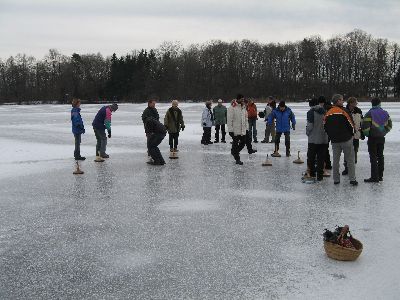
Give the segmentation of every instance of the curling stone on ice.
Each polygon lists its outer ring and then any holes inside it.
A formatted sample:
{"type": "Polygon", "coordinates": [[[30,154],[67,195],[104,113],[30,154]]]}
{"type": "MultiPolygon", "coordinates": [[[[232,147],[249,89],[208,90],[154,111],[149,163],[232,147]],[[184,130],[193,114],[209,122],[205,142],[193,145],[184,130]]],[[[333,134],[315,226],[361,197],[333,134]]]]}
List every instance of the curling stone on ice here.
{"type": "Polygon", "coordinates": [[[270,155],[273,157],[281,157],[281,156],[278,151],[277,146],[275,143],[275,149],[273,153],[270,155]]]}
{"type": "Polygon", "coordinates": [[[178,158],[178,153],[175,151],[174,150],[170,151],[170,153],[169,158],[172,159],[178,159],[179,157],[178,158]]]}
{"type": "Polygon", "coordinates": [[[81,170],[79,164],[78,160],[77,162],[76,160],[76,170],[74,171],[73,172],[74,175],[77,175],[84,174],[84,171],[81,170]]]}
{"type": "Polygon", "coordinates": [[[97,156],[96,157],[94,161],[97,162],[103,162],[106,160],[102,158],[100,154],[100,151],[99,151],[97,156]]]}
{"type": "Polygon", "coordinates": [[[300,151],[298,151],[298,158],[297,159],[293,161],[293,163],[298,164],[303,164],[304,162],[300,157],[300,151]]]}
{"type": "Polygon", "coordinates": [[[268,153],[266,159],[262,164],[262,166],[272,166],[272,163],[269,159],[269,157],[268,153]]]}

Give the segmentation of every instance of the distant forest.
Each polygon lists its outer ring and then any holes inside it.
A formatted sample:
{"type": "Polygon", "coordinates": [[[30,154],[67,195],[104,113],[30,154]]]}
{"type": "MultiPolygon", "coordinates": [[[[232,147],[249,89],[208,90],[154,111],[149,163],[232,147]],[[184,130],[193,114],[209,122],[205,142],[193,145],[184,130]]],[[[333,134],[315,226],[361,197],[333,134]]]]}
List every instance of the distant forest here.
{"type": "Polygon", "coordinates": [[[324,41],[320,36],[309,37],[297,42],[263,44],[255,41],[244,40],[231,42],[213,41],[203,44],[197,44],[184,48],[178,43],[166,42],[156,49],[146,50],[135,50],[123,56],[104,57],[100,54],[76,54],[66,56],[53,49],[41,60],[25,54],[19,54],[0,61],[0,103],[12,102],[51,101],[66,103],[74,96],[90,102],[107,101],[130,102],[143,102],[154,97],[162,101],[174,99],[198,101],[208,99],[231,99],[239,92],[248,97],[259,99],[272,95],[278,98],[289,100],[302,100],[321,95],[329,96],[336,92],[350,96],[363,97],[377,96],[382,98],[393,97],[400,97],[400,46],[385,39],[375,38],[359,29],[324,41]]]}

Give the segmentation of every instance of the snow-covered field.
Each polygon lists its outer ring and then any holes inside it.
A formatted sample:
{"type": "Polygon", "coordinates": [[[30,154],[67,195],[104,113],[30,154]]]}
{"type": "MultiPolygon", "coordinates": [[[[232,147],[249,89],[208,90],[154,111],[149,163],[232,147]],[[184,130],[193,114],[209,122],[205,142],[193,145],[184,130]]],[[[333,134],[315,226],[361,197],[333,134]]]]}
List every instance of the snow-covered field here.
{"type": "MultiPolygon", "coordinates": [[[[122,104],[112,119],[113,136],[108,145],[109,160],[102,164],[94,164],[95,138],[90,124],[100,106],[86,105],[81,107],[87,133],[82,138],[82,154],[88,158],[82,165],[85,175],[74,177],[73,138],[70,127],[70,107],[57,105],[29,106],[0,106],[0,146],[2,157],[0,166],[0,299],[295,299],[398,299],[400,291],[400,207],[398,182],[400,134],[400,103],[383,103],[393,119],[393,130],[389,133],[385,147],[385,167],[384,182],[379,184],[364,184],[363,179],[369,177],[369,162],[366,141],[361,143],[356,171],[359,187],[352,187],[344,177],[339,186],[334,186],[331,178],[313,185],[301,184],[300,177],[306,166],[292,164],[294,157],[275,158],[270,168],[260,166],[267,154],[272,152],[272,144],[255,144],[258,152],[249,156],[244,148],[242,152],[243,166],[235,165],[230,153],[230,144],[200,145],[202,130],[200,126],[201,104],[180,104],[187,125],[180,137],[180,159],[167,160],[169,146],[166,138],[160,148],[167,161],[165,166],[148,166],[141,114],[146,105],[122,104]],[[352,233],[365,244],[363,253],[356,262],[338,262],[325,257],[321,235],[324,229],[349,223],[352,233]]],[[[305,117],[308,107],[304,103],[291,105],[298,121],[292,140],[292,154],[299,150],[304,160],[307,144],[305,133],[305,117]]],[[[263,138],[265,124],[258,121],[259,141],[263,138]]],[[[163,118],[168,105],[160,104],[156,106],[163,118]]],[[[359,106],[366,113],[368,103],[359,106]]]]}

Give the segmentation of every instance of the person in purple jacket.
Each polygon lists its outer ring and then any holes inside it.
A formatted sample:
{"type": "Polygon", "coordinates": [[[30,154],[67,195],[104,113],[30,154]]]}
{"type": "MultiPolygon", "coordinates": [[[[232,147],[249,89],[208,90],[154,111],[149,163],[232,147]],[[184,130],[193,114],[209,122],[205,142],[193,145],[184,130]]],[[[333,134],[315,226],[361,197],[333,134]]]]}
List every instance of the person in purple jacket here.
{"type": "Polygon", "coordinates": [[[80,152],[81,136],[81,135],[85,133],[85,130],[82,118],[80,114],[81,109],[80,106],[81,102],[80,99],[74,98],[72,101],[71,117],[72,129],[72,133],[74,134],[75,142],[75,147],[74,154],[75,160],[85,160],[86,158],[81,156],[80,152]]]}
{"type": "Polygon", "coordinates": [[[115,112],[118,108],[118,104],[114,103],[114,104],[108,106],[104,106],[99,110],[94,119],[92,123],[96,138],[97,142],[96,147],[96,157],[100,152],[100,157],[105,158],[109,158],[109,156],[106,152],[107,141],[107,137],[105,132],[106,128],[108,133],[108,138],[111,138],[111,120],[112,112],[115,112]]]}

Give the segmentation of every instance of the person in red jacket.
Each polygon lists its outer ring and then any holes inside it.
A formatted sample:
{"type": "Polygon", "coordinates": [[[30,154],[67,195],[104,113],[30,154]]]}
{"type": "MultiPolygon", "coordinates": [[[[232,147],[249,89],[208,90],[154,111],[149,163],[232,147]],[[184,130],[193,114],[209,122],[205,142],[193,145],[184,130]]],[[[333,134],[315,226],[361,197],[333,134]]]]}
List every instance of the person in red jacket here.
{"type": "Polygon", "coordinates": [[[257,130],[256,125],[258,117],[257,112],[257,108],[253,100],[249,100],[247,107],[248,119],[249,126],[249,130],[250,138],[253,137],[253,139],[254,143],[258,143],[257,136],[257,130]]]}

